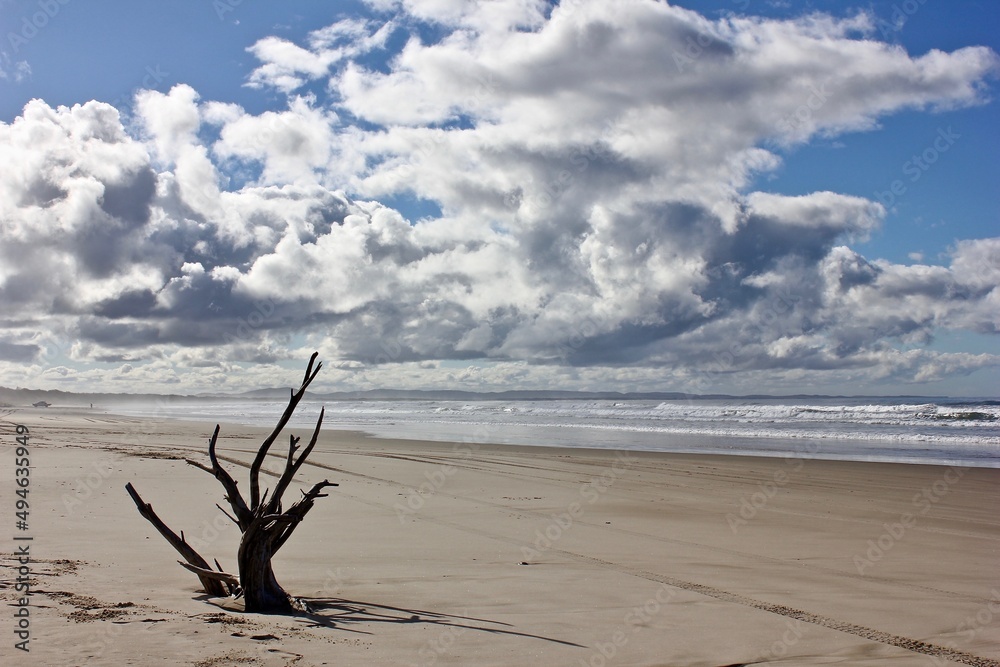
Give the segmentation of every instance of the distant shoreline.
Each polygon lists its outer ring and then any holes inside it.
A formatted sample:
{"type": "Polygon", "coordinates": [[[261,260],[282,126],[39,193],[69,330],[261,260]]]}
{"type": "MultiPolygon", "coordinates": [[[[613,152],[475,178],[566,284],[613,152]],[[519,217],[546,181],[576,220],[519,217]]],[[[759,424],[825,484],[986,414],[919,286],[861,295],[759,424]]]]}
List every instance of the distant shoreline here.
{"type": "MultiPolygon", "coordinates": [[[[781,400],[851,400],[896,401],[907,403],[945,402],[949,404],[1000,404],[1000,397],[962,397],[908,394],[894,395],[780,394],[700,394],[677,392],[605,392],[542,390],[512,390],[497,392],[482,392],[455,390],[421,390],[377,389],[361,391],[331,392],[308,392],[306,396],[311,400],[346,401],[497,401],[510,400],[533,401],[588,400],[609,400],[632,401],[653,400],[670,401],[691,400],[695,401],[726,400],[766,401],[781,400]]],[[[37,401],[46,401],[54,405],[83,406],[105,402],[195,402],[204,400],[227,401],[267,401],[288,399],[288,388],[259,389],[240,393],[161,394],[149,393],[73,392],[67,391],[0,387],[0,407],[28,407],[37,401]]]]}
{"type": "MultiPolygon", "coordinates": [[[[451,403],[447,401],[344,402],[339,405],[308,398],[290,425],[297,428],[311,427],[322,403],[327,406],[325,428],[366,433],[378,439],[488,443],[503,446],[554,446],[576,450],[619,450],[687,454],[860,461],[1000,468],[1000,410],[994,407],[971,411],[960,406],[906,405],[895,402],[854,406],[751,402],[726,403],[614,402],[575,401],[536,403],[529,401],[490,401],[451,403]]],[[[95,418],[115,416],[132,419],[232,424],[248,427],[269,427],[280,413],[283,402],[264,399],[233,401],[206,400],[198,402],[96,404],[93,410],[85,406],[59,406],[23,409],[29,414],[62,413],[95,418]]]]}

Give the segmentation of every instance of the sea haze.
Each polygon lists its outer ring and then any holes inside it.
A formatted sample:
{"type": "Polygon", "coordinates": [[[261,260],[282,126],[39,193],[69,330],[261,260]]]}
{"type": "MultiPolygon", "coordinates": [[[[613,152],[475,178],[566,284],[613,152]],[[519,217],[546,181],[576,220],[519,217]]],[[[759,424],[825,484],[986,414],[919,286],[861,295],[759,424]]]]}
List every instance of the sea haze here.
{"type": "MultiPolygon", "coordinates": [[[[1000,467],[1000,401],[879,398],[808,398],[660,400],[561,399],[547,400],[303,400],[291,422],[294,427],[311,427],[324,404],[326,408],[325,429],[361,430],[382,437],[462,442],[772,456],[1000,467]]],[[[272,426],[286,405],[285,400],[203,398],[100,406],[123,414],[264,426],[272,426]]]]}

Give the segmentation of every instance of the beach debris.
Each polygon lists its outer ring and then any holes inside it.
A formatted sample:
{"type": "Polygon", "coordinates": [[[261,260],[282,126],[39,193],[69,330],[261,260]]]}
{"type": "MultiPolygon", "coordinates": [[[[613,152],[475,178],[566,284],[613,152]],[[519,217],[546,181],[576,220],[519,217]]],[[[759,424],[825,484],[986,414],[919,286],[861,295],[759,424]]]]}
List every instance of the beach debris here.
{"type": "Polygon", "coordinates": [[[221,427],[217,425],[208,445],[209,465],[188,459],[187,463],[213,475],[223,486],[232,514],[217,505],[220,510],[239,527],[242,535],[237,555],[238,574],[226,573],[216,559],[214,569],[185,539],[183,531],[179,536],[158,517],[149,503],[145,503],[130,482],[125,487],[140,512],[175,549],[185,560],[177,562],[198,576],[206,593],[214,597],[242,598],[245,611],[263,613],[285,613],[310,610],[305,602],[288,594],[275,579],[271,561],[314,505],[315,499],[328,496],[322,490],[339,485],[325,480],[315,484],[287,509],[281,504],[284,494],[316,444],[326,409],[321,411],[308,444],[299,454],[299,437],[291,435],[284,467],[273,489],[261,491],[260,478],[261,468],[271,447],[286,425],[309,386],[322,367],[317,351],[311,356],[300,387],[292,391],[287,405],[273,430],[260,446],[250,467],[249,499],[244,499],[234,479],[221,465],[215,450],[221,427]]]}

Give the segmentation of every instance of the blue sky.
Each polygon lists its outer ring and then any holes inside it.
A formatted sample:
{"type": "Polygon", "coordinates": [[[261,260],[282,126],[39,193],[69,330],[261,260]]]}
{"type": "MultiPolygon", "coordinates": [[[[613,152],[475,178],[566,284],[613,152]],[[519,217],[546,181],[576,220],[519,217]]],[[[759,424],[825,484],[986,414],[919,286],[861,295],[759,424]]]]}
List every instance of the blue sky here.
{"type": "MultiPolygon", "coordinates": [[[[1000,158],[996,63],[1000,6],[990,2],[767,2],[756,0],[663,3],[629,0],[621,16],[606,16],[589,0],[574,0],[558,8],[538,2],[469,3],[460,0],[321,2],[79,2],[0,1],[0,121],[13,127],[32,98],[54,110],[95,100],[117,108],[128,151],[141,146],[158,185],[140,236],[166,254],[139,271],[160,281],[128,287],[139,245],[89,265],[59,255],[40,258],[88,269],[96,282],[66,303],[9,291],[12,317],[0,334],[8,365],[0,383],[84,389],[119,386],[137,390],[162,382],[200,391],[206,367],[224,390],[237,372],[263,383],[270,367],[293,367],[306,348],[321,347],[338,367],[342,385],[757,391],[762,381],[780,391],[994,394],[997,359],[993,244],[1000,210],[994,189],[1000,158]],[[171,308],[203,298],[221,327],[238,327],[258,303],[271,299],[280,318],[236,343],[209,334],[178,335],[191,312],[171,308]],[[317,196],[299,227],[295,252],[277,242],[293,230],[254,228],[252,207],[270,187],[299,202],[317,196]],[[315,216],[368,218],[364,261],[339,245],[326,257],[322,240],[350,227],[315,228],[315,216]],[[328,273],[286,299],[267,280],[288,279],[289,257],[359,266],[328,273]],[[746,254],[755,241],[774,247],[782,232],[755,234],[754,214],[800,231],[801,244],[768,258],[746,254]],[[750,326],[790,289],[816,280],[812,294],[794,292],[788,318],[766,332],[750,326]],[[184,225],[226,229],[240,223],[260,247],[238,240],[225,252],[184,225]],[[611,54],[589,63],[565,35],[610,33],[611,54]],[[196,174],[219,183],[219,204],[193,203],[182,185],[196,174]],[[823,58],[795,51],[821,33],[842,65],[825,72],[823,58]],[[170,220],[197,249],[165,246],[152,220],[170,220]],[[742,61],[758,59],[743,80],[773,93],[729,92],[742,61]],[[712,218],[722,230],[691,239],[677,231],[712,218]],[[277,143],[286,130],[313,153],[301,158],[277,143]],[[572,99],[570,128],[542,121],[572,99]],[[371,291],[323,282],[367,275],[371,291]],[[697,184],[675,175],[672,161],[689,159],[697,184]],[[629,142],[664,142],[662,162],[629,142]],[[195,133],[179,138],[184,109],[198,117],[195,133]],[[689,130],[659,137],[656,118],[689,130]],[[646,34],[639,19],[646,12],[661,34],[646,34]],[[934,66],[922,58],[935,49],[950,54],[934,66]],[[736,206],[750,213],[750,223],[729,219],[736,206]],[[835,264],[843,294],[828,291],[835,264]],[[517,209],[490,207],[491,192],[517,209]],[[406,176],[396,163],[419,167],[420,177],[406,176]],[[688,51],[692,34],[712,47],[688,51]],[[883,311],[863,314],[851,323],[851,307],[883,311]],[[963,277],[971,262],[980,262],[975,280],[963,277]],[[442,286],[454,277],[467,296],[442,286]],[[643,257],[622,265],[623,249],[643,257]],[[578,192],[601,167],[603,179],[578,192]],[[572,175],[573,152],[586,173],[572,175]],[[282,124],[261,136],[266,118],[282,124]],[[336,294],[330,307],[317,305],[324,294],[336,294]],[[617,57],[630,75],[610,70],[617,57]],[[365,326],[382,343],[366,344],[365,326]],[[393,265],[365,272],[388,256],[393,265]],[[618,247],[634,231],[635,247],[618,247]],[[390,212],[412,231],[395,228],[390,212]],[[678,66],[677,53],[696,56],[678,66]]],[[[3,212],[33,230],[37,215],[67,215],[48,205],[3,212]]]]}

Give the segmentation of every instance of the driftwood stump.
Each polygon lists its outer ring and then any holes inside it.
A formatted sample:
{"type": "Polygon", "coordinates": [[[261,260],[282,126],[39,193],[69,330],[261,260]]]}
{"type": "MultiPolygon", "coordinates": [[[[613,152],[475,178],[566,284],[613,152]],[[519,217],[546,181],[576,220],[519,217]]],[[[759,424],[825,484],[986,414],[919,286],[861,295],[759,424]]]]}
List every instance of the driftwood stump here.
{"type": "Polygon", "coordinates": [[[291,393],[288,404],[273,431],[262,443],[250,468],[249,503],[240,492],[235,479],[220,465],[215,449],[221,428],[217,425],[208,446],[209,465],[188,459],[187,463],[212,474],[222,485],[232,514],[218,507],[239,526],[242,536],[237,556],[238,576],[225,572],[216,560],[216,570],[184,539],[183,531],[179,537],[155,513],[150,505],[143,500],[130,482],[125,487],[140,512],[167,540],[185,560],[179,564],[197,574],[206,593],[212,596],[242,596],[247,612],[285,613],[305,609],[304,603],[290,596],[277,581],[273,572],[271,561],[314,505],[315,499],[328,495],[321,493],[325,488],[338,485],[325,480],[314,485],[286,510],[282,506],[282,497],[299,469],[312,451],[318,439],[325,411],[321,410],[310,441],[297,457],[299,438],[290,435],[288,452],[283,470],[273,490],[261,492],[259,479],[262,465],[272,445],[287,423],[305,392],[322,367],[322,362],[316,362],[317,352],[310,359],[301,386],[291,393]]]}

